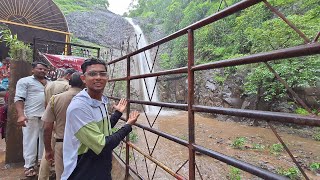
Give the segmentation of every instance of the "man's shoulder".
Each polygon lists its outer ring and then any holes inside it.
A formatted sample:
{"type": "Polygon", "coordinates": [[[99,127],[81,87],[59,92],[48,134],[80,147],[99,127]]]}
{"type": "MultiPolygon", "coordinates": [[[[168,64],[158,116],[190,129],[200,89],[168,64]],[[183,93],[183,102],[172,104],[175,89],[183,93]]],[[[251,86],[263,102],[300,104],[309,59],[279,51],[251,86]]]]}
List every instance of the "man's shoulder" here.
{"type": "Polygon", "coordinates": [[[26,82],[31,80],[35,77],[31,76],[29,76],[21,78],[17,81],[20,82],[26,82]]]}
{"type": "Polygon", "coordinates": [[[61,100],[65,99],[69,99],[69,97],[73,97],[72,98],[79,92],[75,92],[67,90],[67,91],[54,95],[53,96],[57,99],[63,99],[61,100]]]}
{"type": "MultiPolygon", "coordinates": [[[[68,107],[68,111],[70,108],[70,110],[79,109],[87,109],[91,107],[87,102],[82,99],[78,98],[76,97],[78,96],[74,96],[71,101],[68,107]]],[[[58,95],[61,96],[61,94],[58,95]]]]}
{"type": "Polygon", "coordinates": [[[53,85],[69,85],[69,82],[67,81],[61,81],[55,80],[57,81],[48,81],[47,87],[49,87],[53,85]]]}

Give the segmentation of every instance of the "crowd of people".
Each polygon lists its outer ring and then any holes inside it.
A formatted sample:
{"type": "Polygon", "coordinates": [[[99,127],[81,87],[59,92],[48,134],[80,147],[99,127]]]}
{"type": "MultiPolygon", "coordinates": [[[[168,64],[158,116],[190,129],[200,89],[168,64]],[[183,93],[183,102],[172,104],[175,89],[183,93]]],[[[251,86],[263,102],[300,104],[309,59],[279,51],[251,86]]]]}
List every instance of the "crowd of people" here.
{"type": "Polygon", "coordinates": [[[111,130],[117,123],[127,106],[127,100],[121,99],[118,104],[114,106],[115,112],[110,115],[107,110],[108,100],[103,94],[108,78],[106,62],[93,58],[84,61],[81,67],[82,72],[77,72],[71,68],[64,70],[63,76],[55,81],[49,81],[46,77],[48,70],[48,65],[42,62],[34,62],[32,65],[32,75],[19,80],[16,85],[16,91],[14,101],[18,116],[17,125],[22,126],[23,138],[23,156],[24,160],[25,176],[30,177],[37,175],[35,167],[40,160],[40,165],[38,179],[49,179],[50,166],[54,165],[57,180],[75,179],[111,179],[112,157],[112,151],[121,141],[126,136],[132,131],[132,126],[137,120],[139,116],[139,112],[135,111],[131,112],[125,125],[116,132],[111,130]]]}

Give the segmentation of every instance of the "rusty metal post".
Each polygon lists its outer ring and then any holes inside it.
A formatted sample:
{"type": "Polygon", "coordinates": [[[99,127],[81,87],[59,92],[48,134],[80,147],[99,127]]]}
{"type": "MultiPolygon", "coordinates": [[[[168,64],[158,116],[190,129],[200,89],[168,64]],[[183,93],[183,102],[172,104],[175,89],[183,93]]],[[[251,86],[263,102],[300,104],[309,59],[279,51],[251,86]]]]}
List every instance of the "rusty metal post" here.
{"type": "MultiPolygon", "coordinates": [[[[130,98],[130,56],[128,56],[127,59],[127,87],[126,91],[127,95],[127,100],[131,99],[130,98]]],[[[128,179],[129,175],[129,167],[130,169],[129,160],[129,148],[130,146],[126,143],[126,166],[125,179],[128,179]]],[[[128,103],[127,107],[127,111],[126,120],[130,119],[129,118],[130,108],[130,103],[128,103]]],[[[126,142],[128,142],[129,140],[129,135],[127,135],[126,138],[126,142]]]]}
{"type": "Polygon", "coordinates": [[[192,107],[194,103],[194,72],[192,68],[194,64],[194,33],[192,29],[189,29],[188,32],[188,121],[189,141],[188,147],[189,149],[189,178],[190,180],[194,180],[195,178],[195,151],[193,145],[195,142],[195,137],[194,116],[194,112],[192,109],[192,107]]]}

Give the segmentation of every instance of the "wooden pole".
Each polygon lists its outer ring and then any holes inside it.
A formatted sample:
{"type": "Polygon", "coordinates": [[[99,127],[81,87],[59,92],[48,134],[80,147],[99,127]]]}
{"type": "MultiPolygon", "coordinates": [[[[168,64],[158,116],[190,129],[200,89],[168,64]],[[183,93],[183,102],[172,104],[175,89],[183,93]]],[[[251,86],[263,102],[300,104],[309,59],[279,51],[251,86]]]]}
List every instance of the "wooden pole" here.
{"type": "Polygon", "coordinates": [[[31,75],[31,64],[26,61],[20,60],[11,60],[10,71],[11,72],[9,84],[9,89],[10,97],[9,95],[8,117],[6,133],[6,150],[5,163],[15,163],[24,162],[23,156],[22,141],[22,129],[16,125],[17,119],[17,115],[14,103],[14,99],[16,86],[17,81],[21,78],[24,77],[31,75]]]}

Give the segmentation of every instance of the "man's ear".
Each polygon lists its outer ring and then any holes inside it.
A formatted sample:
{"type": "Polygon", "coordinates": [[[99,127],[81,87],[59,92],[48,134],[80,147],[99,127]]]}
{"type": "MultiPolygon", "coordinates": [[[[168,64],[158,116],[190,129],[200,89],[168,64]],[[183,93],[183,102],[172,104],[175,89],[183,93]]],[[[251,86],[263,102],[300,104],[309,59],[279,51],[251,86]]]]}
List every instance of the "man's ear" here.
{"type": "Polygon", "coordinates": [[[84,84],[86,83],[85,79],[85,75],[81,75],[80,77],[84,84]]]}

